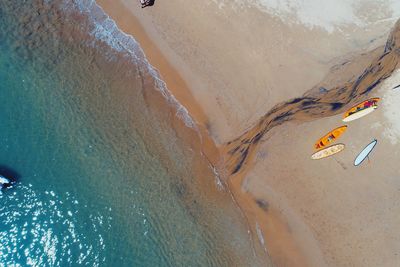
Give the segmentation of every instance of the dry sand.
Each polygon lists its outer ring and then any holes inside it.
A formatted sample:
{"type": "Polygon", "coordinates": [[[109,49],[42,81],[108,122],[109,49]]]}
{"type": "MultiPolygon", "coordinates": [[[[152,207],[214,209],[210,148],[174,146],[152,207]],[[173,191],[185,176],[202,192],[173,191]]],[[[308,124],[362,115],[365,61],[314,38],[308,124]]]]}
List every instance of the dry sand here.
{"type": "MultiPolygon", "coordinates": [[[[302,124],[287,123],[274,129],[264,138],[265,142],[248,159],[247,171],[232,177],[228,181],[236,199],[248,218],[252,233],[263,244],[277,266],[393,266],[399,261],[400,235],[396,235],[399,221],[399,184],[400,174],[394,167],[400,156],[388,152],[398,150],[396,121],[395,104],[390,104],[386,113],[380,109],[364,119],[352,123],[341,141],[347,144],[346,150],[337,156],[321,161],[313,161],[309,158],[315,141],[329,130],[340,125],[340,118],[336,116],[302,124]],[[377,159],[358,168],[351,166],[355,156],[373,137],[380,140],[373,157],[377,159]]],[[[142,46],[149,60],[160,72],[168,87],[182,104],[186,107],[198,123],[204,136],[209,133],[215,143],[221,145],[236,138],[253,125],[276,104],[304,94],[327,75],[331,66],[342,61],[339,57],[345,55],[349,59],[346,77],[339,71],[332,76],[328,76],[320,85],[344,82],[354,77],[368,65],[372,57],[380,53],[376,51],[363,57],[350,57],[349,53],[365,51],[384,43],[382,38],[387,36],[386,32],[368,33],[378,38],[370,44],[369,40],[345,38],[336,34],[328,34],[320,30],[309,30],[299,25],[288,26],[276,19],[254,8],[245,8],[238,11],[233,8],[218,9],[213,1],[188,1],[179,0],[157,1],[153,8],[139,9],[137,1],[129,0],[114,1],[101,0],[97,1],[125,32],[133,35],[142,46]]],[[[218,151],[211,140],[206,139],[205,153],[216,166],[220,163],[218,151]]],[[[381,89],[378,95],[383,94],[392,99],[387,89],[381,89]]]]}
{"type": "MultiPolygon", "coordinates": [[[[255,122],[273,105],[302,94],[323,78],[337,57],[361,49],[382,44],[386,37],[386,32],[374,34],[363,31],[366,36],[382,37],[374,41],[347,37],[343,35],[329,34],[317,29],[309,30],[300,25],[288,26],[275,17],[271,17],[255,8],[245,8],[238,10],[228,5],[221,10],[212,0],[202,1],[172,0],[168,1],[158,1],[153,8],[140,9],[136,0],[122,0],[118,1],[100,0],[100,4],[104,5],[109,12],[115,15],[120,2],[137,18],[150,38],[165,57],[179,72],[185,81],[189,84],[192,95],[200,103],[209,120],[208,127],[212,136],[217,144],[222,144],[236,137],[255,122]]],[[[117,18],[121,25],[127,19],[125,15],[117,18]]],[[[130,24],[126,29],[138,26],[130,24]]]]}
{"type": "MultiPolygon", "coordinates": [[[[392,258],[385,262],[380,258],[367,258],[365,254],[369,253],[367,245],[362,248],[363,255],[353,253],[351,245],[344,249],[341,241],[351,234],[336,229],[334,224],[344,220],[345,224],[358,223],[363,219],[362,214],[353,218],[342,216],[338,220],[328,219],[321,219],[323,213],[329,213],[329,205],[333,205],[337,200],[335,194],[329,195],[324,192],[331,189],[329,184],[313,182],[308,171],[315,178],[326,176],[349,197],[346,201],[342,201],[338,207],[348,205],[347,201],[357,201],[359,196],[352,193],[353,187],[345,187],[337,178],[341,173],[337,171],[338,165],[347,171],[345,163],[335,160],[335,164],[325,165],[326,169],[320,168],[309,158],[315,141],[330,130],[340,125],[341,120],[336,118],[336,124],[323,131],[321,129],[328,120],[332,125],[332,119],[327,118],[344,111],[348,105],[377,93],[388,95],[382,105],[389,110],[384,113],[392,124],[385,123],[385,129],[391,129],[390,133],[394,133],[399,120],[394,114],[397,108],[393,104],[393,90],[389,93],[377,92],[377,88],[381,85],[391,88],[397,85],[395,77],[400,58],[400,22],[399,20],[385,48],[376,49],[369,54],[375,58],[368,67],[365,67],[365,55],[360,58],[353,58],[353,63],[343,65],[339,68],[334,67],[332,73],[325,78],[331,83],[323,93],[319,93],[320,83],[301,97],[279,104],[260,119],[258,123],[238,138],[228,143],[226,167],[232,174],[230,180],[234,192],[244,191],[236,197],[247,199],[254,198],[262,214],[256,212],[256,220],[268,221],[272,212],[263,207],[268,206],[279,210],[281,215],[288,224],[286,231],[301,245],[300,250],[309,261],[304,265],[321,266],[376,266],[376,262],[382,262],[389,267],[398,259],[392,258]],[[290,121],[305,122],[320,117],[326,117],[322,123],[311,123],[301,124],[308,130],[286,123],[290,121]],[[325,208],[309,214],[310,205],[320,206],[318,201],[328,203],[325,208]],[[308,186],[320,192],[323,199],[314,198],[307,200],[310,196],[308,186]],[[257,150],[261,139],[268,140],[269,147],[257,150]],[[291,204],[281,192],[290,192],[292,199],[291,204]],[[276,159],[270,163],[260,163],[267,157],[276,159]],[[333,236],[325,235],[325,231],[329,233],[335,232],[333,236]],[[270,138],[275,133],[280,139],[270,138]],[[333,223],[331,228],[324,228],[329,223],[333,223]],[[262,166],[262,171],[257,172],[258,166],[262,166]],[[342,249],[334,250],[335,245],[342,249]],[[357,69],[359,75],[353,75],[357,69]],[[249,183],[252,179],[258,183],[249,183]],[[350,74],[350,79],[343,78],[350,74]],[[275,181],[268,179],[275,176],[275,181]],[[358,68],[364,65],[365,70],[358,68]],[[334,74],[339,76],[335,81],[334,74]],[[294,155],[293,161],[288,160],[294,155]],[[284,131],[289,127],[289,133],[284,131]],[[298,148],[295,144],[302,144],[298,148]],[[304,168],[307,172],[301,172],[304,168]]],[[[353,171],[346,182],[355,186],[364,178],[370,173],[357,172],[353,171]],[[350,179],[359,174],[359,179],[350,179]]],[[[280,266],[299,266],[298,261],[290,262],[286,254],[278,258],[274,252],[275,263],[280,266]]],[[[270,238],[274,234],[274,228],[263,222],[261,227],[265,234],[268,244],[280,245],[270,238]]],[[[394,242],[385,247],[382,243],[376,249],[382,249],[386,251],[396,251],[397,246],[394,242]]],[[[370,133],[360,128],[357,134],[353,133],[351,138],[358,140],[370,133]]],[[[362,233],[354,231],[353,239],[366,237],[362,233]]],[[[382,205],[393,205],[393,198],[382,205]]],[[[378,230],[379,225],[375,225],[371,231],[378,230]]],[[[385,151],[390,151],[393,147],[387,147],[385,151]]],[[[371,205],[375,203],[376,199],[371,199],[371,205]]],[[[390,216],[397,216],[397,210],[390,216]]],[[[317,162],[326,162],[330,159],[326,159],[317,162]]],[[[393,234],[392,228],[387,234],[393,234]]],[[[380,124],[373,124],[376,129],[380,124]]],[[[328,84],[325,80],[320,84],[328,84]]],[[[386,221],[378,221],[385,225],[386,221]]],[[[383,169],[377,172],[385,173],[383,169]]],[[[367,200],[366,207],[370,204],[367,200]]]]}
{"type": "MultiPolygon", "coordinates": [[[[340,115],[299,125],[292,123],[279,127],[268,141],[261,146],[259,153],[267,156],[257,158],[257,162],[242,184],[242,188],[258,199],[263,200],[279,210],[287,219],[289,227],[299,241],[304,244],[304,235],[312,234],[320,249],[327,266],[397,266],[400,261],[400,236],[398,232],[400,223],[400,171],[397,165],[400,159],[399,150],[400,146],[391,144],[392,138],[387,138],[385,133],[393,122],[386,118],[385,113],[399,112],[397,107],[388,109],[385,105],[388,99],[384,98],[378,110],[366,117],[348,124],[349,129],[339,141],[346,144],[344,152],[324,160],[314,161],[310,159],[314,142],[326,132],[342,124],[340,115]],[[378,139],[378,145],[371,155],[369,161],[365,161],[360,167],[353,167],[355,156],[374,138],[378,139]],[[310,137],[305,139],[300,136],[310,137]]],[[[391,93],[391,87],[373,94],[383,96],[391,93]]]]}

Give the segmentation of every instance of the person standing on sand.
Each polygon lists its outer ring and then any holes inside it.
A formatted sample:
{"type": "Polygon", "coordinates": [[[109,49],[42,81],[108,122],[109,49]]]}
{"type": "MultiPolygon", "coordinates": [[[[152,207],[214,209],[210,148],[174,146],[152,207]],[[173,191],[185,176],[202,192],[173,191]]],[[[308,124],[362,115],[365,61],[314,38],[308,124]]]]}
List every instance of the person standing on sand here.
{"type": "Polygon", "coordinates": [[[149,6],[153,6],[155,2],[155,0],[140,0],[141,6],[143,8],[149,6]]]}

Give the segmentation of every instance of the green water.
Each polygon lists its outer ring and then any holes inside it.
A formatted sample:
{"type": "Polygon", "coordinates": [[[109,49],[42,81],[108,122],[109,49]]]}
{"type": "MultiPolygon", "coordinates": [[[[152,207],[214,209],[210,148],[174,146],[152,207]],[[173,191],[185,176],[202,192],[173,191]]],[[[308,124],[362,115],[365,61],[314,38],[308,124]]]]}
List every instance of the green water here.
{"type": "MultiPolygon", "coordinates": [[[[12,170],[19,179],[16,186],[0,193],[0,266],[253,266],[257,264],[242,216],[231,202],[229,194],[223,190],[214,199],[197,187],[199,178],[193,175],[191,162],[200,158],[199,153],[183,146],[169,121],[171,113],[162,118],[154,108],[149,107],[146,92],[160,86],[138,49],[134,58],[121,48],[120,43],[100,30],[88,11],[82,12],[83,5],[79,0],[75,6],[69,1],[24,1],[0,0],[0,169],[12,170]]],[[[219,192],[211,170],[202,176],[210,185],[209,192],[219,192]]]]}

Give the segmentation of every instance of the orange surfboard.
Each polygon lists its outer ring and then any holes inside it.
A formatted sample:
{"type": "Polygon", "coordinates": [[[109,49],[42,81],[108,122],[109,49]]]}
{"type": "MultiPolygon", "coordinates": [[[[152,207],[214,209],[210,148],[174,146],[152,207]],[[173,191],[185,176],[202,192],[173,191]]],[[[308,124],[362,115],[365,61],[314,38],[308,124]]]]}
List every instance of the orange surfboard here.
{"type": "Polygon", "coordinates": [[[337,139],[346,131],[347,127],[347,125],[345,125],[334,129],[319,139],[315,144],[315,149],[321,149],[325,147],[336,140],[337,139]]]}
{"type": "Polygon", "coordinates": [[[344,113],[343,117],[343,121],[346,122],[354,120],[362,117],[372,112],[373,111],[377,108],[377,104],[380,100],[380,98],[373,98],[366,100],[354,106],[344,113]]]}

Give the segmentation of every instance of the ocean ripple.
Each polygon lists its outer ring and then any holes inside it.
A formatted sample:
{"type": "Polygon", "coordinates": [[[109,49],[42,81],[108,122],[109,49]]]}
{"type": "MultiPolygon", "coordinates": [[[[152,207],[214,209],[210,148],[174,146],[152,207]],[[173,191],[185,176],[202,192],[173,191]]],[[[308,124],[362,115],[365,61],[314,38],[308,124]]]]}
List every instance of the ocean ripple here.
{"type": "Polygon", "coordinates": [[[110,228],[110,218],[105,218],[97,212],[93,214],[83,214],[80,204],[68,191],[58,196],[54,191],[36,192],[33,185],[17,185],[18,190],[3,191],[0,195],[0,237],[0,266],[60,266],[60,262],[71,264],[87,264],[91,266],[99,266],[105,259],[101,252],[106,250],[101,231],[105,228],[110,228]]]}

